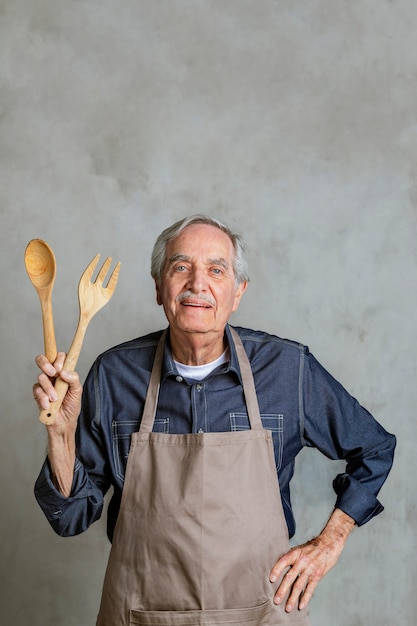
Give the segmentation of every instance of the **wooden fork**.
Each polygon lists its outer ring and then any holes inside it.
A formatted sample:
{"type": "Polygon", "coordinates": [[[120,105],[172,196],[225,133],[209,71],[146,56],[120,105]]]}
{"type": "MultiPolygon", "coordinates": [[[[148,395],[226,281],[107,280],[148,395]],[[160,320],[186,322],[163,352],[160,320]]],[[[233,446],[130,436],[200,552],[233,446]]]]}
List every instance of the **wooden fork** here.
{"type": "MultiPolygon", "coordinates": [[[[103,285],[112,261],[110,256],[104,262],[94,282],[91,280],[100,256],[98,253],[88,266],[81,277],[79,283],[78,291],[79,309],[79,320],[73,340],[64,362],[63,369],[67,371],[74,371],[79,357],[87,327],[92,318],[112,297],[117,284],[120,268],[120,261],[116,266],[109,278],[106,286],[103,285]]],[[[48,425],[53,424],[56,416],[60,408],[68,388],[68,384],[58,377],[55,384],[55,389],[58,399],[50,405],[49,409],[41,411],[39,417],[40,421],[48,425]]]]}

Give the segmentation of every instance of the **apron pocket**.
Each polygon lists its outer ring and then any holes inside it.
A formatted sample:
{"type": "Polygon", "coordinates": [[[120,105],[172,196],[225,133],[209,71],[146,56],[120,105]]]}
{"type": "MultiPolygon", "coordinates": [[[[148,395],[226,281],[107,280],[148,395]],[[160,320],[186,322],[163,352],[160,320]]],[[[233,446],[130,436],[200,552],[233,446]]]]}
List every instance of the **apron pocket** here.
{"type": "Polygon", "coordinates": [[[266,626],[269,622],[271,604],[269,601],[261,605],[249,608],[233,609],[209,610],[167,611],[154,611],[130,610],[130,626],[209,626],[213,625],[236,626],[266,626]]]}

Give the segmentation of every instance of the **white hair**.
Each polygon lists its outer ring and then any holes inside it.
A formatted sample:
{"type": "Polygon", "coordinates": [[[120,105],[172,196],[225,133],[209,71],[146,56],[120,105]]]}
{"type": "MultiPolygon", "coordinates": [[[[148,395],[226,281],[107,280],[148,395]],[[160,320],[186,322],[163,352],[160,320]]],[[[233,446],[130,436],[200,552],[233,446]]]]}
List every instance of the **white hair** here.
{"type": "Polygon", "coordinates": [[[246,256],[247,249],[244,241],[239,235],[235,234],[224,224],[217,219],[208,215],[202,214],[197,214],[178,221],[171,226],[167,228],[160,234],[155,243],[153,248],[151,260],[151,275],[156,280],[160,279],[166,259],[166,250],[168,243],[187,227],[194,224],[207,224],[218,228],[230,237],[234,250],[233,268],[237,286],[243,282],[249,282],[248,268],[246,256]]]}

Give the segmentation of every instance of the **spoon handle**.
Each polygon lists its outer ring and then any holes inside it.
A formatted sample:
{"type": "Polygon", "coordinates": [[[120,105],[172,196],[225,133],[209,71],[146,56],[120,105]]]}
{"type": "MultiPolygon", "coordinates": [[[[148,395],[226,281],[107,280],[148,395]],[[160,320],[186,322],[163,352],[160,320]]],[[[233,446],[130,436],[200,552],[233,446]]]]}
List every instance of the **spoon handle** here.
{"type": "Polygon", "coordinates": [[[45,355],[51,363],[55,362],[57,355],[57,350],[54,326],[52,303],[52,299],[50,294],[48,298],[40,297],[42,316],[45,355]]]}

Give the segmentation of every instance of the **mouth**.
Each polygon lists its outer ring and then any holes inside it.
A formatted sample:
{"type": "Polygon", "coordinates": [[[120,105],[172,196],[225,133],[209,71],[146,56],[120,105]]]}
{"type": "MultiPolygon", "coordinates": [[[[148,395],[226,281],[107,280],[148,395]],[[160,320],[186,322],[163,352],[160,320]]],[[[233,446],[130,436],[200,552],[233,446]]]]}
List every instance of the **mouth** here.
{"type": "Polygon", "coordinates": [[[215,308],[215,302],[210,296],[203,294],[192,294],[189,292],[185,292],[179,296],[177,300],[181,306],[195,308],[206,309],[210,309],[215,308]]]}
{"type": "Polygon", "coordinates": [[[193,301],[187,300],[185,300],[180,303],[180,305],[186,307],[198,308],[211,309],[212,305],[206,302],[193,301]]]}

